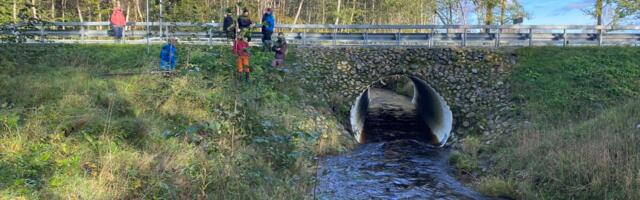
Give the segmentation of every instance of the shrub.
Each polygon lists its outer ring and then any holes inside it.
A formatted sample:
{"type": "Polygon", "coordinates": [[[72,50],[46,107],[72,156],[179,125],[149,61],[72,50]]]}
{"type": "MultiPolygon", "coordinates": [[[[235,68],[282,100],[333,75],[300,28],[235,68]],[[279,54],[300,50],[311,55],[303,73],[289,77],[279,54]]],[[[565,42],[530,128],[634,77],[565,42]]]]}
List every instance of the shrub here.
{"type": "Polygon", "coordinates": [[[480,193],[493,197],[496,197],[514,199],[518,199],[520,196],[518,192],[517,188],[513,182],[505,180],[501,178],[493,176],[485,177],[481,178],[476,187],[480,193]]]}
{"type": "Polygon", "coordinates": [[[471,174],[478,170],[479,166],[476,158],[468,154],[466,154],[458,152],[454,152],[450,157],[449,159],[449,163],[450,163],[454,166],[455,166],[458,171],[465,174],[471,174]]]}

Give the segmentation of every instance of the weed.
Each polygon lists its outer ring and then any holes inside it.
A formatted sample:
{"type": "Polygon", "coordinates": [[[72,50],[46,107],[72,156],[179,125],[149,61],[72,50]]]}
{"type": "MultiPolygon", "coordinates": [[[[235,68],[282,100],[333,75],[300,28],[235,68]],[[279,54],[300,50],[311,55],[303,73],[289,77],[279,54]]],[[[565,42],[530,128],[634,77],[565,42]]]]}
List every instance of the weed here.
{"type": "Polygon", "coordinates": [[[449,158],[449,163],[450,163],[454,166],[455,166],[458,171],[459,172],[465,174],[471,174],[476,172],[479,168],[478,162],[476,157],[474,157],[468,154],[458,152],[454,152],[449,158]]]}
{"type": "Polygon", "coordinates": [[[478,191],[484,194],[488,195],[492,197],[496,197],[512,199],[518,199],[520,196],[514,183],[510,181],[507,181],[501,178],[491,176],[493,177],[484,177],[479,180],[477,187],[478,191]]]}

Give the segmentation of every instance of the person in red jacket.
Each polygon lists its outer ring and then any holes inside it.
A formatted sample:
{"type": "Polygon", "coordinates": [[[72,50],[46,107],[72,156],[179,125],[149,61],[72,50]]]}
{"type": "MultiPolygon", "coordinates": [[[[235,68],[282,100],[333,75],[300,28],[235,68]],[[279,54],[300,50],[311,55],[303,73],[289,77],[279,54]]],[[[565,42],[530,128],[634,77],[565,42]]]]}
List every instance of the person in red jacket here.
{"type": "Polygon", "coordinates": [[[123,35],[124,28],[126,25],[126,19],[121,8],[119,0],[116,5],[116,8],[115,6],[111,15],[110,22],[114,32],[114,36],[117,41],[121,40],[123,35]]]}
{"type": "Polygon", "coordinates": [[[237,56],[236,63],[237,71],[239,75],[240,79],[244,73],[245,82],[249,83],[250,79],[250,75],[249,60],[250,56],[249,51],[249,44],[246,39],[242,36],[244,34],[239,34],[237,38],[234,42],[233,49],[233,53],[237,56]]]}

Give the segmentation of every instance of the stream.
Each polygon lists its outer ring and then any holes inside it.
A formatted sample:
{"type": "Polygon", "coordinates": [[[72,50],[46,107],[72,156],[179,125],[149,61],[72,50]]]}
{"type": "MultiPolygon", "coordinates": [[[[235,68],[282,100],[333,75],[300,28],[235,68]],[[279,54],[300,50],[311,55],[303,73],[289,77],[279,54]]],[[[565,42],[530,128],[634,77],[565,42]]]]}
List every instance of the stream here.
{"type": "Polygon", "coordinates": [[[418,140],[422,138],[414,136],[420,132],[424,131],[425,127],[415,123],[415,108],[408,97],[404,97],[387,90],[375,89],[371,91],[371,99],[364,131],[368,134],[366,142],[360,145],[350,152],[343,155],[324,157],[320,162],[318,172],[318,184],[314,192],[317,199],[480,199],[487,199],[478,193],[466,187],[452,176],[453,168],[448,162],[450,151],[447,147],[443,148],[438,148],[418,140]],[[404,137],[408,135],[412,137],[404,137]]]}

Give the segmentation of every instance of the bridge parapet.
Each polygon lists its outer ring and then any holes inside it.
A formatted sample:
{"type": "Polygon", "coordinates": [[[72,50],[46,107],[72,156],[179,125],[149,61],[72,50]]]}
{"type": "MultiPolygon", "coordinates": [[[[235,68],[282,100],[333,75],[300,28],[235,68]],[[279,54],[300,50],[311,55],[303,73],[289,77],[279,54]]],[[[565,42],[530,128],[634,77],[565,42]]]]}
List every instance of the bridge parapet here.
{"type": "MultiPolygon", "coordinates": [[[[420,25],[367,25],[363,24],[347,25],[319,24],[277,24],[278,31],[283,31],[290,42],[295,44],[333,46],[341,45],[360,46],[382,45],[389,46],[473,46],[490,47],[513,46],[555,45],[561,46],[574,45],[640,45],[640,26],[600,26],[578,25],[420,25]]],[[[34,38],[27,42],[57,43],[98,43],[113,42],[109,38],[107,33],[109,22],[51,22],[39,24],[16,24],[0,25],[0,38],[25,35],[34,38]],[[32,29],[21,29],[28,25],[32,29]]],[[[160,43],[167,37],[180,37],[185,43],[206,44],[226,44],[225,34],[221,32],[221,23],[165,22],[128,22],[125,32],[125,43],[160,43]]],[[[253,34],[257,38],[262,37],[257,28],[253,34]]]]}

